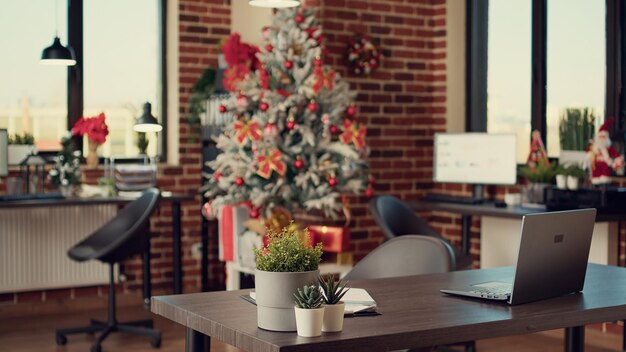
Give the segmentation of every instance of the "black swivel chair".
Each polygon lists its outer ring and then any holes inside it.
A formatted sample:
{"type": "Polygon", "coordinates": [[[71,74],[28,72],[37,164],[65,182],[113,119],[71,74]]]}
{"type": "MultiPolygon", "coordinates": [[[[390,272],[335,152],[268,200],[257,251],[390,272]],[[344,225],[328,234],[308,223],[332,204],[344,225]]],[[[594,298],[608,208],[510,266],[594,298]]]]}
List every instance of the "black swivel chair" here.
{"type": "Polygon", "coordinates": [[[88,237],[73,247],[68,252],[68,256],[75,261],[81,262],[95,259],[109,264],[110,272],[109,276],[110,280],[108,299],[108,318],[106,322],[92,320],[89,326],[56,330],[56,341],[58,345],[65,345],[69,334],[102,332],[91,349],[92,352],[101,352],[101,342],[112,332],[118,331],[150,337],[152,346],[156,348],[160,347],[161,339],[161,334],[158,330],[154,330],[152,320],[146,320],[123,324],[119,323],[116,319],[114,273],[114,264],[119,262],[133,255],[149,250],[149,234],[148,230],[149,218],[158,201],[159,191],[153,187],[144,192],[140,198],[125,206],[114,218],[88,237]]]}
{"type": "MultiPolygon", "coordinates": [[[[402,201],[395,197],[391,196],[380,196],[370,200],[369,207],[374,219],[388,239],[408,234],[418,234],[437,238],[447,242],[439,233],[430,226],[402,201]]],[[[473,261],[471,255],[463,253],[458,249],[453,247],[456,265],[456,269],[467,269],[471,268],[473,261]]]]}

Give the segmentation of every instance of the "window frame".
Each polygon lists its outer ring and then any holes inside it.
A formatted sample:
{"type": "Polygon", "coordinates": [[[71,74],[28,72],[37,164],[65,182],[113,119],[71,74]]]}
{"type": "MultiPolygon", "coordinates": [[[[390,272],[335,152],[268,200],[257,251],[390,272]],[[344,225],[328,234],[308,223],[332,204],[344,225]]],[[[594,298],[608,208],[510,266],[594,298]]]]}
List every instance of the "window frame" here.
{"type": "MultiPolygon", "coordinates": [[[[487,132],[487,80],[488,46],[488,9],[489,0],[481,1],[468,1],[467,0],[467,101],[466,132],[487,132]]],[[[606,43],[605,116],[615,117],[612,125],[609,130],[613,142],[622,150],[626,136],[626,93],[619,88],[626,82],[626,73],[622,69],[626,63],[626,19],[626,5],[622,5],[620,0],[606,0],[606,43]]],[[[547,119],[546,115],[547,93],[547,6],[548,0],[532,0],[531,39],[531,91],[531,131],[538,130],[547,149],[547,119]]]]}
{"type": "MultiPolygon", "coordinates": [[[[69,66],[67,70],[67,108],[68,114],[67,121],[69,130],[83,115],[84,102],[83,69],[84,65],[83,44],[83,0],[67,0],[68,6],[68,45],[73,48],[78,63],[74,66],[69,66]]],[[[168,137],[167,118],[168,105],[167,92],[167,0],[156,0],[158,12],[159,58],[159,78],[158,89],[160,112],[160,121],[163,128],[160,134],[157,156],[160,162],[167,162],[167,141],[168,137]]],[[[83,150],[83,138],[76,136],[72,140],[77,150],[83,150]]]]}

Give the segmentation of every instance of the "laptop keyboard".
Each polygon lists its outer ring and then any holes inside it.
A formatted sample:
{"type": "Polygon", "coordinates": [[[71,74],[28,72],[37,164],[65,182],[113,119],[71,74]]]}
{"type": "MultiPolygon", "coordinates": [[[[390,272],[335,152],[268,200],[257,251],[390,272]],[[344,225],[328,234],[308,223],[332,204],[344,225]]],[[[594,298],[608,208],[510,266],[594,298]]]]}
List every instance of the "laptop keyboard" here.
{"type": "Polygon", "coordinates": [[[492,287],[488,288],[474,287],[471,292],[474,293],[482,293],[496,295],[508,295],[512,292],[511,291],[510,287],[506,288],[496,288],[492,287]]]}

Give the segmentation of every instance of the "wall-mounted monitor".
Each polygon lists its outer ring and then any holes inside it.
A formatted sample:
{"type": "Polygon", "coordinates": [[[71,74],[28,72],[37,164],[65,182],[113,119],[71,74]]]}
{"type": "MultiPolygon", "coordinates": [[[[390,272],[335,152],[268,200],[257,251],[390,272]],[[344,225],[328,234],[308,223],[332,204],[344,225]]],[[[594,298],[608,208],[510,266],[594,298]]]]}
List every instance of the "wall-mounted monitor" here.
{"type": "Polygon", "coordinates": [[[511,134],[465,133],[437,133],[434,137],[434,156],[433,181],[443,183],[459,183],[485,185],[512,185],[516,183],[517,175],[516,152],[516,136],[511,134]]]}
{"type": "Polygon", "coordinates": [[[8,175],[8,134],[6,129],[0,129],[0,177],[8,175]]]}

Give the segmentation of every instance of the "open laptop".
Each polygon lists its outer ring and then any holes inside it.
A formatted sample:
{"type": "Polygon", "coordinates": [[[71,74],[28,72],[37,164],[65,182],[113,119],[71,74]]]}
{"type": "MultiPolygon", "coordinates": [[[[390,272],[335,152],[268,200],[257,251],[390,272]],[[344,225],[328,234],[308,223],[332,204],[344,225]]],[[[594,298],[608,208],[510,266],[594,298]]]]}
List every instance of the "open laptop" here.
{"type": "Polygon", "coordinates": [[[576,210],[531,214],[524,216],[522,222],[521,237],[517,261],[514,276],[511,281],[498,281],[480,282],[458,289],[440,289],[442,293],[503,301],[512,305],[530,302],[582,291],[585,277],[596,213],[596,209],[583,209],[576,210]]]}

